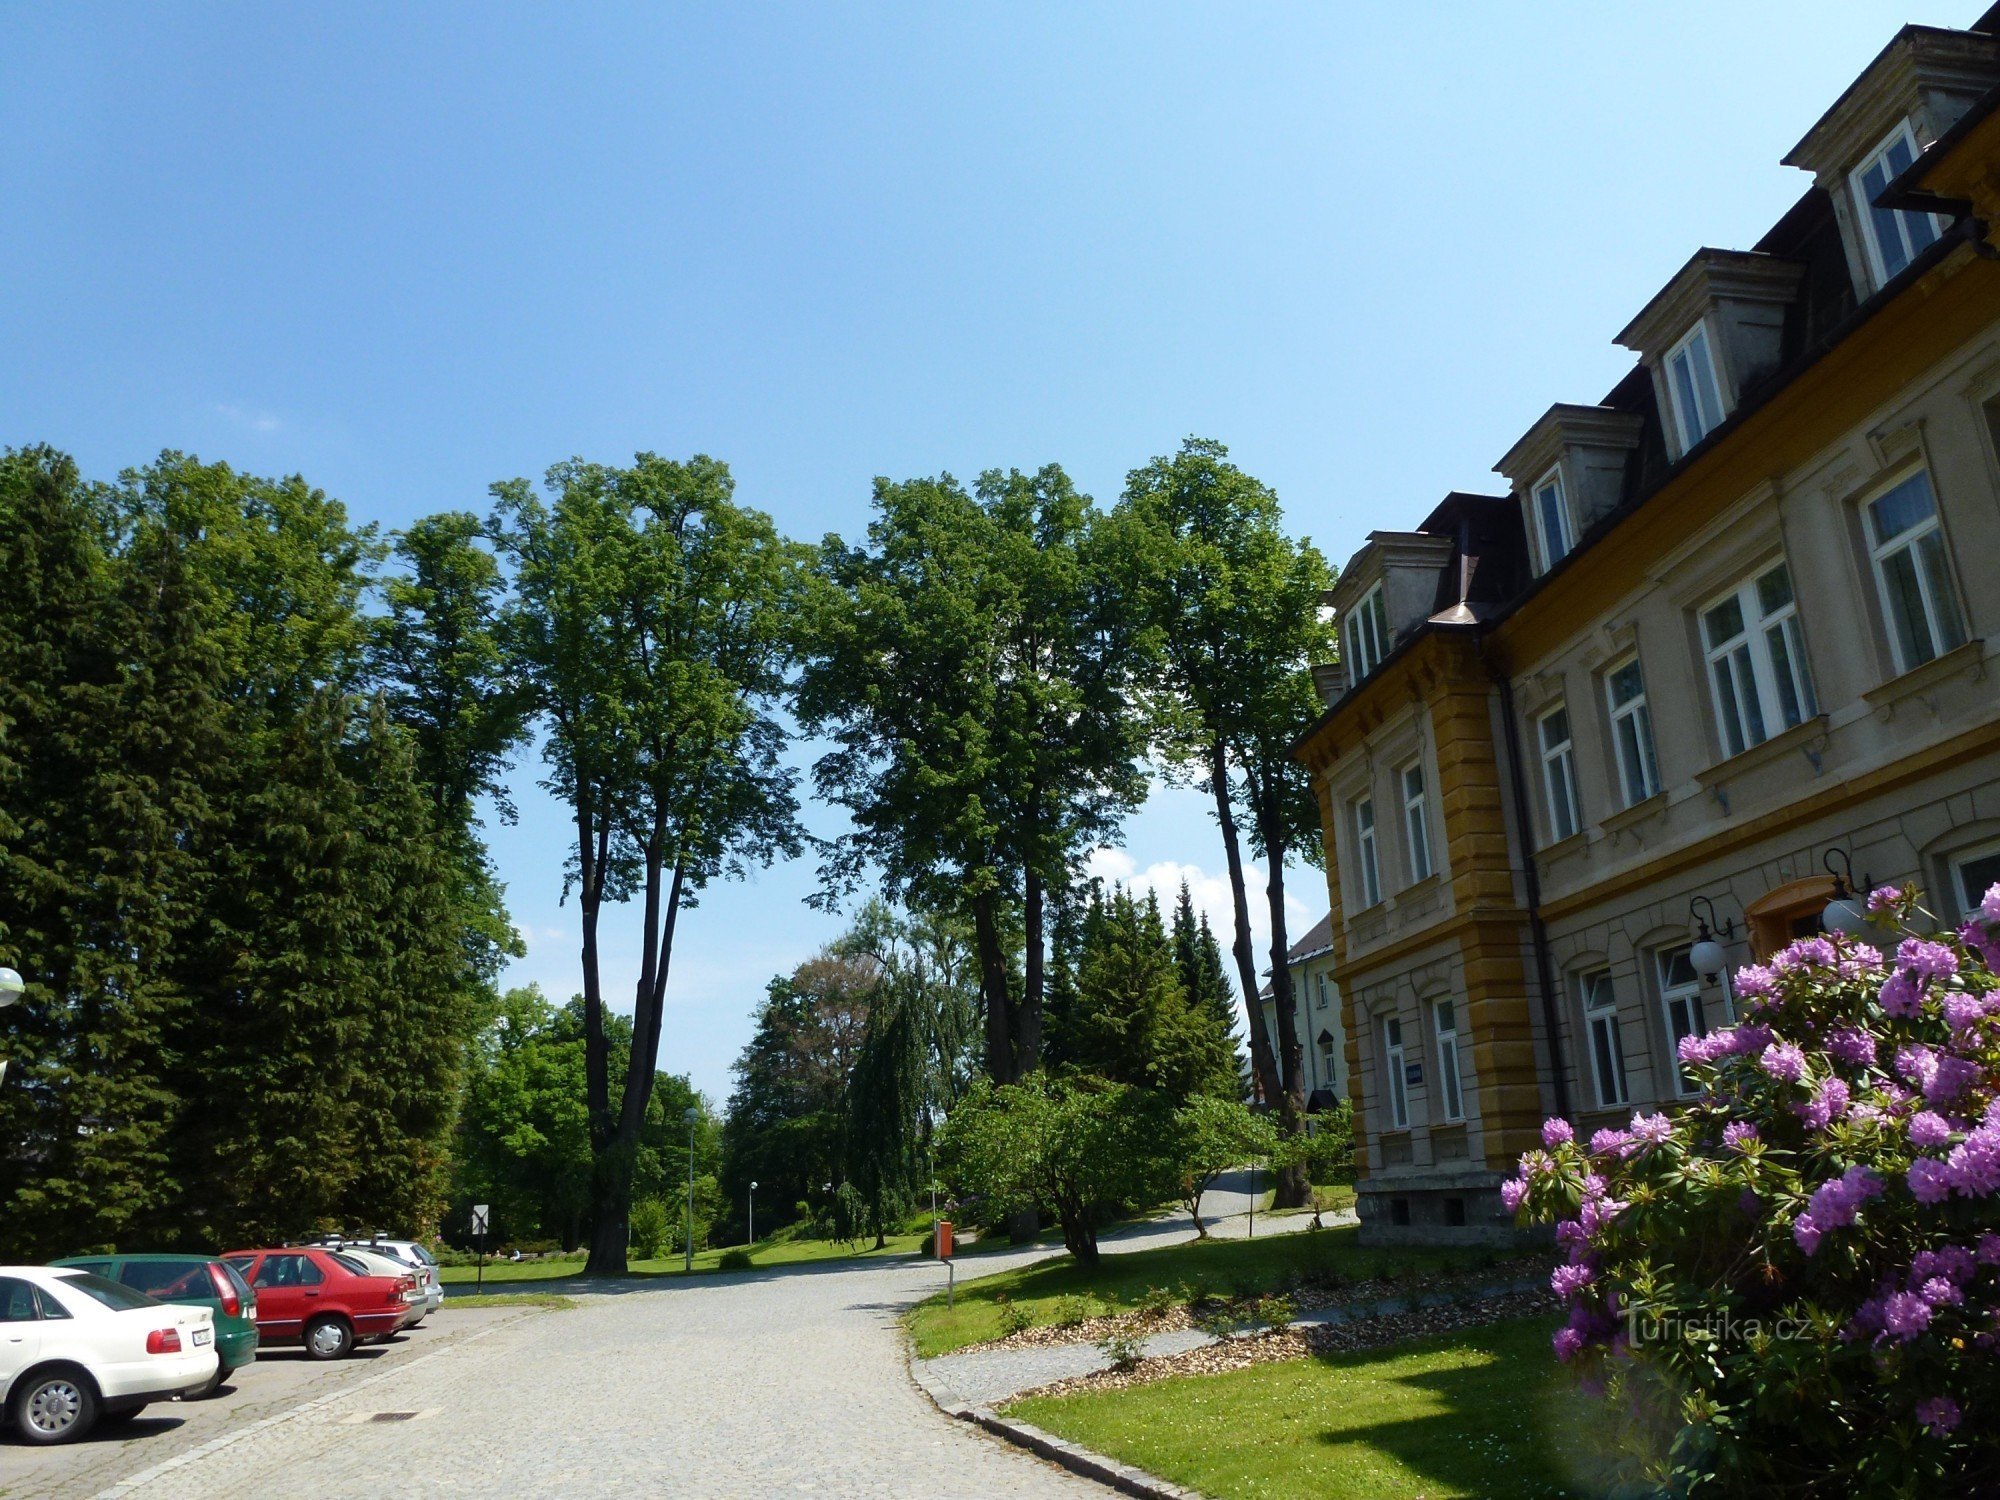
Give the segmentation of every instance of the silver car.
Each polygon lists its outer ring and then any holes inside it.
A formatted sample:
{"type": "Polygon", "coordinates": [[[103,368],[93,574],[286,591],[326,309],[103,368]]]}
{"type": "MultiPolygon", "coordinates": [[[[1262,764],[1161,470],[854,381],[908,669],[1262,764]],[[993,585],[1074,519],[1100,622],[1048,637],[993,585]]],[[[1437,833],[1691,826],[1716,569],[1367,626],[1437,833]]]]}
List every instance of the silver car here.
{"type": "Polygon", "coordinates": [[[343,1238],[339,1244],[390,1258],[415,1277],[426,1298],[426,1315],[438,1310],[445,1299],[437,1262],[421,1244],[413,1240],[394,1239],[379,1235],[368,1238],[343,1238]]]}

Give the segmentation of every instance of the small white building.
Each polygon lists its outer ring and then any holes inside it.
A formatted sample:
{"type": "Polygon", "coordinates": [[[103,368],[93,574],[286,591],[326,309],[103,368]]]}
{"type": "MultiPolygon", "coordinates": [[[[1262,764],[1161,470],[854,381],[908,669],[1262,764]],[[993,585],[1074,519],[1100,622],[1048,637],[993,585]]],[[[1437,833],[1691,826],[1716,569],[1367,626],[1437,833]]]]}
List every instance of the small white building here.
{"type": "MultiPolygon", "coordinates": [[[[1340,994],[1332,973],[1335,963],[1329,916],[1322,918],[1288,950],[1288,965],[1295,999],[1308,1113],[1317,1113],[1347,1097],[1347,1060],[1340,994]]],[[[1281,1056],[1280,1036],[1272,990],[1267,986],[1259,995],[1259,1016],[1268,1036],[1274,1057],[1281,1056]]]]}

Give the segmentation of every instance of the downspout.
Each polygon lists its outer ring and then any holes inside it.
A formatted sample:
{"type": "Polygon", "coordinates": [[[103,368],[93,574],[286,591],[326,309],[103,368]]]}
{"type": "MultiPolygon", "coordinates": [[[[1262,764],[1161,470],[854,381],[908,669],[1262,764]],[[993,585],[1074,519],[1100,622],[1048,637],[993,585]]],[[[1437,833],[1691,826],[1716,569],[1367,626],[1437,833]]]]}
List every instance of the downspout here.
{"type": "Polygon", "coordinates": [[[1546,928],[1541,912],[1541,893],[1514,698],[1509,676],[1494,669],[1490,657],[1486,657],[1487,670],[1500,691],[1516,825],[1522,849],[1526,905],[1538,977],[1542,1012],[1554,1086],[1555,1114],[1567,1119],[1571,1113],[1546,928]]]}

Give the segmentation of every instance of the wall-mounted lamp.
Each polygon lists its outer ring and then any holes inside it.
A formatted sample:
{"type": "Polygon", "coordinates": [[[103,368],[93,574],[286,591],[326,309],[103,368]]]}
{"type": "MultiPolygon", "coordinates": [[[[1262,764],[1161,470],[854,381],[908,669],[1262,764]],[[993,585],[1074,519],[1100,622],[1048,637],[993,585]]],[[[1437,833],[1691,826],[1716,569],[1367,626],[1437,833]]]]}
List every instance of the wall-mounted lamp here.
{"type": "Polygon", "coordinates": [[[1690,961],[1697,974],[1710,981],[1722,974],[1727,965],[1727,954],[1711,927],[1718,929],[1723,940],[1732,937],[1735,929],[1733,919],[1718,919],[1712,900],[1704,895],[1698,895],[1690,900],[1690,916],[1697,921],[1696,940],[1690,952],[1690,961]],[[1700,907],[1706,907],[1706,918],[1698,911],[1700,907]]]}
{"type": "MultiPolygon", "coordinates": [[[[1837,847],[1828,850],[1823,859],[1823,867],[1833,876],[1834,884],[1830,898],[1822,914],[1822,926],[1828,932],[1852,935],[1862,930],[1867,921],[1864,900],[1853,887],[1851,858],[1845,850],[1837,847]]],[[[1862,887],[1872,887],[1872,877],[1864,874],[1862,887]]]]}

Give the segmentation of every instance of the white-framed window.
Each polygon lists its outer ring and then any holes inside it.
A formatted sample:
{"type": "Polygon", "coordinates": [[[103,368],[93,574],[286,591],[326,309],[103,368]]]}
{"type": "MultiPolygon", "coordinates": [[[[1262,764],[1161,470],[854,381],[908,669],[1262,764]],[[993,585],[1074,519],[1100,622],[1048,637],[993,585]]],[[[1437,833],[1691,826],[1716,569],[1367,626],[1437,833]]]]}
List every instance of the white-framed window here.
{"type": "Polygon", "coordinates": [[[1434,1025],[1438,1056],[1438,1098],[1444,1123],[1456,1123],[1464,1120],[1464,1115],[1456,1005],[1452,998],[1436,1000],[1433,1007],[1434,1025]]]}
{"type": "Polygon", "coordinates": [[[1315,976],[1316,984],[1316,1009],[1326,1010],[1329,1005],[1327,980],[1325,974],[1321,973],[1315,976]]]}
{"type": "Polygon", "coordinates": [[[1787,565],[1780,561],[1701,611],[1702,633],[1725,755],[1736,755],[1818,712],[1787,565]]]}
{"type": "Polygon", "coordinates": [[[1533,530],[1538,542],[1544,572],[1553,566],[1573,547],[1574,535],[1565,489],[1559,467],[1548,471],[1532,488],[1533,530]]]}
{"type": "Polygon", "coordinates": [[[1853,172],[1850,179],[1856,199],[1856,212],[1866,227],[1864,235],[1878,285],[1885,284],[1939,238],[1945,226],[1934,214],[1906,212],[1879,207],[1874,202],[1890,182],[1915,161],[1917,151],[1914,133],[1908,121],[1903,121],[1853,172]]]}
{"type": "Polygon", "coordinates": [[[1418,761],[1402,769],[1399,774],[1402,793],[1407,856],[1411,883],[1426,879],[1434,873],[1428,817],[1427,790],[1422,762],[1418,761]]]}
{"type": "Polygon", "coordinates": [[[1400,1020],[1391,1016],[1383,1021],[1383,1051],[1389,1123],[1392,1129],[1407,1129],[1409,1125],[1406,1066],[1406,1056],[1400,1020]]]}
{"type": "Polygon", "coordinates": [[[1322,1031],[1316,1040],[1320,1066],[1320,1076],[1323,1085],[1330,1090],[1334,1087],[1335,1078],[1334,1041],[1332,1035],[1328,1032],[1322,1031]]]}
{"type": "Polygon", "coordinates": [[[1692,330],[1667,353],[1664,362],[1671,404],[1683,454],[1694,447],[1722,421],[1724,413],[1705,325],[1698,321],[1692,330]]]}
{"type": "Polygon", "coordinates": [[[1658,793],[1660,784],[1653,732],[1642,667],[1636,654],[1605,672],[1605,686],[1624,803],[1629,808],[1658,793]]]}
{"type": "Polygon", "coordinates": [[[1691,946],[1683,945],[1655,953],[1669,1057],[1675,1091],[1684,1097],[1698,1091],[1681,1066],[1678,1055],[1679,1042],[1685,1037],[1705,1032],[1701,1010],[1700,980],[1691,962],[1691,946]]]}
{"type": "Polygon", "coordinates": [[[1921,468],[1865,504],[1866,527],[1879,594],[1900,670],[1908,671],[1966,643],[1967,634],[1928,473],[1921,468]]]}
{"type": "Polygon", "coordinates": [[[1597,1098],[1600,1107],[1611,1108],[1626,1105],[1630,1099],[1615,993],[1609,969],[1600,969],[1579,976],[1578,983],[1597,1098]]]}
{"type": "Polygon", "coordinates": [[[1361,601],[1346,617],[1343,637],[1350,665],[1350,686],[1357,685],[1379,665],[1387,653],[1390,638],[1382,585],[1379,581],[1366,593],[1361,601]]]}
{"type": "Polygon", "coordinates": [[[1572,738],[1566,706],[1559,706],[1542,715],[1536,722],[1552,840],[1557,842],[1575,835],[1581,824],[1576,788],[1572,738]]]}
{"type": "Polygon", "coordinates": [[[2000,882],[2000,844],[1991,844],[1951,856],[1952,894],[1957,899],[1959,919],[1963,920],[1979,908],[1986,892],[1995,884],[2000,882]]]}
{"type": "Polygon", "coordinates": [[[1364,797],[1352,803],[1358,868],[1357,873],[1363,909],[1376,905],[1382,900],[1378,856],[1375,812],[1372,798],[1364,797]]]}

